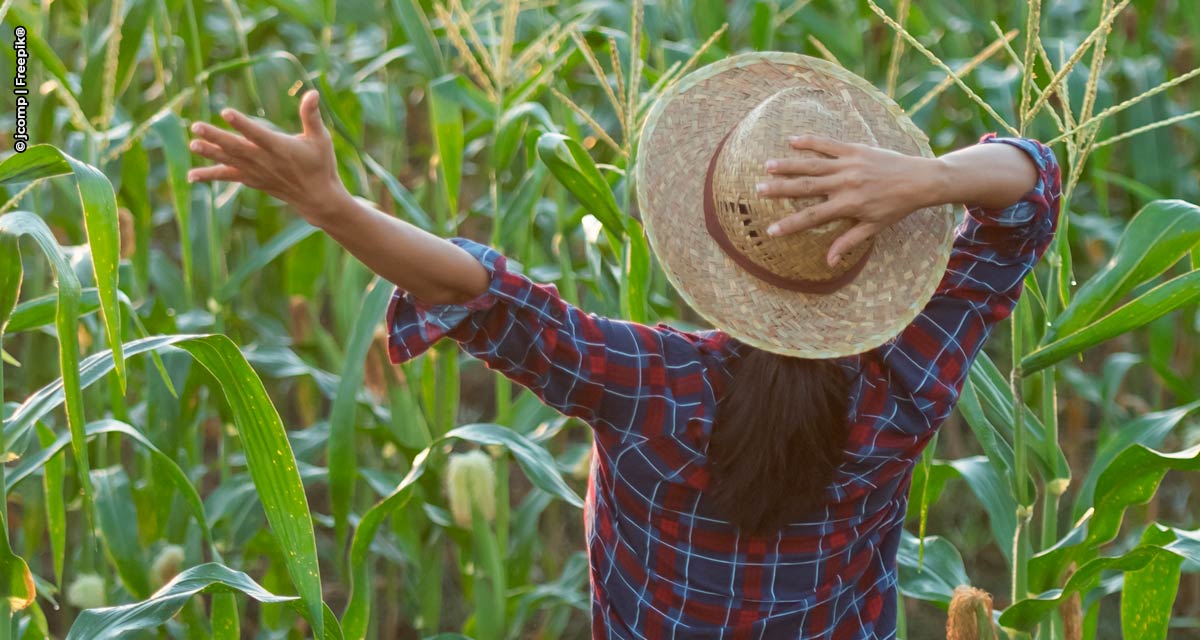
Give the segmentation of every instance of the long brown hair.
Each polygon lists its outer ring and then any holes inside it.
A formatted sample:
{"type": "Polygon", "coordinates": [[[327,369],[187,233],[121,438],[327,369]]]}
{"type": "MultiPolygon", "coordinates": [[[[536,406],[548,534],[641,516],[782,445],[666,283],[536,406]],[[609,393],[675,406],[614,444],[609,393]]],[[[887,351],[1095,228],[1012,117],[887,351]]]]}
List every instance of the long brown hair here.
{"type": "Polygon", "coordinates": [[[718,404],[708,451],[712,465],[711,499],[722,517],[747,532],[755,534],[771,533],[823,504],[825,490],[842,458],[847,428],[849,383],[834,360],[797,358],[742,345],[743,354],[732,369],[733,378],[718,404]]]}

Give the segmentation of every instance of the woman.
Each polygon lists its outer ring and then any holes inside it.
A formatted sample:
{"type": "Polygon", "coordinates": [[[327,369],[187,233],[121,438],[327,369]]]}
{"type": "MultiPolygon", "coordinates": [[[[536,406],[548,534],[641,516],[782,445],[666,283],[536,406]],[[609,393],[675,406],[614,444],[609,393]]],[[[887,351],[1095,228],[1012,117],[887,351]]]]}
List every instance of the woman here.
{"type": "Polygon", "coordinates": [[[640,141],[637,179],[643,219],[653,248],[677,290],[720,329],[685,332],[660,323],[653,327],[589,314],[561,299],[554,285],[533,283],[495,249],[464,238],[442,239],[354,200],[337,177],[335,156],[312,91],[299,105],[304,132],[294,137],[268,130],[229,108],[221,114],[242,136],[197,122],[192,150],[220,164],[191,171],[188,179],[237,181],[289,203],[397,288],[387,315],[390,359],[397,364],[416,357],[445,335],[567,416],[580,417],[594,428],[595,445],[585,510],[592,593],[593,638],[891,638],[896,633],[896,560],[914,460],[953,408],[972,362],[996,323],[1008,316],[1057,227],[1060,174],[1052,151],[1034,140],[986,137],[978,144],[934,159],[922,134],[869,84],[825,63],[794,54],[743,54],[693,72],[654,107],[640,141]],[[949,205],[970,206],[959,225],[949,205]]]}

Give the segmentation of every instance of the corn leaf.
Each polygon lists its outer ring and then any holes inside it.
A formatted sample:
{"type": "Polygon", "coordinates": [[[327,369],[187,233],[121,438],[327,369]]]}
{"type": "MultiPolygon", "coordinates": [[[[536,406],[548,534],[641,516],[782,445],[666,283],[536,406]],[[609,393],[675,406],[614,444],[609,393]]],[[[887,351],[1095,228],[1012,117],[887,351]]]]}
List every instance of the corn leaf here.
{"type": "Polygon", "coordinates": [[[77,191],[82,207],[88,244],[92,254],[93,276],[101,298],[101,314],[104,321],[108,345],[116,351],[116,371],[122,391],[127,387],[124,360],[119,348],[122,340],[117,298],[118,288],[119,238],[116,200],[112,185],[99,170],[68,155],[50,145],[32,145],[25,153],[15,154],[0,164],[0,184],[64,175],[61,165],[66,164],[75,177],[77,191]]]}
{"type": "Polygon", "coordinates": [[[1053,342],[1044,345],[1022,358],[1021,367],[1023,375],[1031,374],[1093,346],[1144,325],[1174,310],[1200,299],[1200,269],[1177,277],[1157,286],[1088,325],[1072,332],[1053,342]]]}
{"type": "Polygon", "coordinates": [[[339,549],[344,548],[348,517],[354,500],[354,481],[358,475],[355,447],[355,430],[357,418],[357,394],[363,383],[365,361],[375,335],[375,330],[391,299],[394,288],[385,280],[376,277],[370,290],[365,296],[349,338],[337,391],[330,414],[330,430],[327,447],[327,457],[329,469],[330,502],[334,517],[336,537],[339,549]]]}
{"type": "MultiPolygon", "coordinates": [[[[1043,348],[1069,335],[1078,333],[1096,321],[1136,286],[1161,274],[1190,252],[1200,241],[1200,207],[1180,200],[1159,200],[1146,205],[1129,222],[1122,235],[1112,258],[1076,292],[1069,306],[1054,321],[1041,342],[1043,348]]],[[[1022,365],[1024,373],[1031,372],[1022,365]]]]}
{"type": "MultiPolygon", "coordinates": [[[[309,618],[318,635],[324,635],[320,578],[312,519],[292,450],[278,413],[266,393],[261,380],[229,338],[215,334],[157,336],[130,342],[122,346],[127,354],[134,355],[175,346],[187,351],[210,372],[226,397],[245,452],[248,468],[272,531],[282,548],[289,574],[304,603],[309,618]]],[[[30,395],[5,424],[5,442],[16,441],[39,419],[63,401],[63,380],[59,379],[30,395]]],[[[88,357],[74,370],[78,386],[86,387],[110,372],[114,366],[111,350],[88,357]]]]}
{"type": "Polygon", "coordinates": [[[297,598],[276,595],[268,591],[244,573],[216,563],[207,563],[186,569],[149,598],[135,603],[113,607],[90,609],[81,612],[67,634],[67,640],[118,640],[133,632],[155,628],[164,624],[177,613],[194,596],[203,593],[218,593],[239,592],[263,603],[293,603],[297,598]]]}
{"type": "Polygon", "coordinates": [[[593,160],[578,142],[560,133],[546,132],[538,138],[537,147],[538,155],[558,181],[572,193],[588,211],[592,213],[614,237],[620,239],[625,235],[624,217],[619,210],[611,189],[600,173],[593,160]]]}

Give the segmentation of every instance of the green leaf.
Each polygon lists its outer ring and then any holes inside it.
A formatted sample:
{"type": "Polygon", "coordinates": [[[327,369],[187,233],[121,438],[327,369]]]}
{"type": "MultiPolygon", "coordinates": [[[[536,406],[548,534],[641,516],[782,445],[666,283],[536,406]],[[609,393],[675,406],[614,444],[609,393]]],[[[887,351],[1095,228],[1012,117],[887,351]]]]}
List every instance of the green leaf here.
{"type": "MultiPolygon", "coordinates": [[[[636,233],[630,232],[624,239],[624,255],[623,276],[620,283],[621,287],[622,314],[631,321],[644,323],[649,321],[648,303],[651,272],[650,271],[650,251],[645,237],[641,232],[636,233]]],[[[637,221],[630,220],[635,226],[637,221]]]]}
{"type": "MultiPolygon", "coordinates": [[[[266,392],[261,380],[232,341],[224,335],[173,335],[147,338],[126,343],[122,348],[130,356],[174,346],[186,351],[210,372],[226,398],[245,452],[248,468],[272,531],[282,549],[289,573],[306,607],[310,622],[319,635],[324,635],[320,578],[312,520],[292,449],[278,413],[266,392]]],[[[63,382],[61,378],[30,395],[5,424],[4,442],[17,441],[32,424],[63,401],[63,382]]],[[[75,371],[84,388],[106,375],[114,367],[111,350],[88,357],[75,371]]]]}
{"type": "Polygon", "coordinates": [[[394,287],[383,278],[376,278],[364,299],[347,344],[338,388],[330,413],[330,430],[327,447],[327,456],[329,471],[330,499],[339,549],[344,549],[348,518],[354,499],[354,481],[358,474],[355,446],[355,427],[357,420],[357,393],[362,386],[366,357],[375,335],[375,330],[391,299],[394,287]]]}
{"type": "MultiPolygon", "coordinates": [[[[1049,589],[1033,597],[1020,600],[1009,607],[1000,615],[999,622],[1004,626],[1020,631],[1028,632],[1050,616],[1062,601],[1074,593],[1084,593],[1098,584],[1104,572],[1109,571],[1136,572],[1156,562],[1172,562],[1181,558],[1200,563],[1200,532],[1169,529],[1174,537],[1173,541],[1166,545],[1140,544],[1129,551],[1117,556],[1095,558],[1085,563],[1070,577],[1062,588],[1049,589]]],[[[1137,635],[1125,637],[1143,637],[1137,635]]]]}
{"type": "Polygon", "coordinates": [[[169,112],[153,123],[152,128],[161,141],[166,164],[167,181],[171,192],[176,213],[183,273],[185,297],[188,301],[193,301],[194,274],[192,240],[190,236],[191,230],[191,185],[187,180],[187,174],[192,166],[192,155],[188,148],[187,138],[184,124],[174,112],[169,112]]]}
{"type": "Polygon", "coordinates": [[[19,250],[19,242],[16,236],[5,234],[0,234],[0,339],[6,333],[15,313],[20,295],[21,286],[23,278],[23,267],[19,250]]]}
{"type": "Polygon", "coordinates": [[[224,335],[208,335],[179,341],[178,346],[188,352],[209,371],[222,388],[234,419],[246,456],[248,469],[272,530],[278,541],[293,582],[308,609],[309,619],[317,636],[324,636],[320,575],[312,519],[294,456],[281,420],[260,379],[232,341],[224,335]]]}
{"type": "Polygon", "coordinates": [[[146,598],[151,592],[149,578],[146,572],[147,563],[142,552],[137,525],[138,518],[128,477],[121,467],[91,470],[91,477],[95,494],[96,521],[101,533],[100,537],[108,556],[125,588],[137,599],[146,598]]]}
{"type": "Polygon", "coordinates": [[[600,173],[591,157],[578,142],[560,133],[546,132],[538,138],[537,147],[538,155],[558,181],[570,191],[588,211],[592,213],[610,233],[620,240],[625,234],[624,217],[618,208],[611,189],[600,173]]]}
{"type": "Polygon", "coordinates": [[[1113,435],[1098,446],[1090,467],[1078,491],[1074,511],[1076,519],[1081,517],[1086,509],[1093,505],[1093,498],[1096,482],[1117,455],[1134,445],[1142,445],[1153,448],[1159,446],[1167,434],[1189,414],[1200,407],[1200,400],[1188,404],[1166,410],[1149,413],[1140,416],[1117,430],[1113,435]]]}
{"type": "Polygon", "coordinates": [[[81,612],[67,634],[67,640],[117,640],[127,637],[130,632],[155,628],[166,623],[194,596],[201,593],[226,593],[232,590],[243,594],[263,603],[293,603],[297,598],[274,595],[244,573],[216,563],[207,563],[184,570],[150,598],[134,603],[120,606],[85,610],[81,612]]]}
{"type": "Polygon", "coordinates": [[[409,40],[414,46],[418,54],[417,58],[425,67],[424,71],[429,78],[439,77],[445,72],[440,50],[435,40],[424,10],[417,0],[392,0],[391,5],[398,21],[402,27],[409,40]]]}
{"type": "MultiPolygon", "coordinates": [[[[202,536],[211,545],[213,541],[201,498],[183,470],[173,459],[158,448],[143,434],[127,423],[111,419],[101,419],[89,423],[85,430],[88,440],[103,434],[116,433],[128,438],[147,451],[161,463],[161,470],[166,471],[166,479],[183,497],[187,506],[200,528],[202,536]]],[[[62,459],[56,455],[70,442],[70,433],[55,438],[53,432],[39,423],[39,433],[42,449],[35,453],[23,457],[11,473],[7,489],[10,494],[17,485],[40,468],[44,468],[49,475],[56,464],[61,470],[62,459]]],[[[61,478],[57,484],[61,500],[61,478]]],[[[51,491],[48,484],[47,492],[51,491]]]]}
{"type": "Polygon", "coordinates": [[[458,210],[458,195],[461,184],[464,145],[463,122],[461,108],[448,93],[448,86],[455,81],[455,75],[446,75],[430,83],[429,108],[432,130],[438,153],[438,161],[444,197],[448,207],[447,211],[452,225],[458,210]]]}
{"type": "MultiPolygon", "coordinates": [[[[66,472],[63,457],[55,456],[45,462],[43,469],[43,492],[46,508],[47,529],[50,538],[56,584],[61,588],[62,584],[66,542],[66,523],[64,485],[66,472]]],[[[44,449],[53,445],[56,440],[54,432],[40,421],[37,425],[39,442],[44,449]]],[[[7,487],[9,492],[19,480],[20,466],[14,472],[7,487]]],[[[58,439],[60,451],[71,441],[68,433],[64,438],[58,439]]],[[[22,459],[21,466],[25,464],[27,459],[22,459]]]]}
{"type": "Polygon", "coordinates": [[[236,596],[231,593],[218,593],[213,595],[213,600],[211,616],[213,635],[214,640],[239,640],[241,636],[236,596]]]}
{"type": "MultiPolygon", "coordinates": [[[[1011,464],[1011,441],[1013,434],[1012,426],[1014,422],[1012,391],[1007,379],[985,353],[981,352],[974,361],[968,373],[969,384],[978,397],[980,410],[991,417],[990,422],[994,431],[1002,437],[995,450],[987,453],[1001,455],[1011,464]]],[[[1070,468],[1060,446],[1054,446],[1052,454],[1046,451],[1045,440],[1045,429],[1039,417],[1026,405],[1024,420],[1029,447],[1034,454],[1032,458],[1041,473],[1054,478],[1070,478],[1070,468]]]]}
{"type": "Polygon", "coordinates": [[[1138,285],[1160,275],[1186,255],[1200,240],[1200,207],[1181,200],[1159,200],[1146,205],[1130,220],[1121,237],[1113,257],[1077,291],[1070,305],[1058,317],[1042,339],[1043,346],[1056,341],[1059,337],[1079,332],[1085,327],[1094,323],[1099,317],[1138,285]]]}
{"type": "Polygon", "coordinates": [[[0,184],[64,175],[61,165],[65,164],[74,175],[83,213],[88,245],[92,255],[93,276],[100,294],[101,310],[108,346],[116,350],[116,371],[122,392],[126,387],[126,377],[123,357],[119,349],[122,339],[117,297],[118,289],[119,235],[116,200],[112,185],[98,169],[80,161],[50,145],[32,145],[26,152],[14,155],[0,163],[0,184]]]}
{"type": "Polygon", "coordinates": [[[902,529],[900,545],[897,554],[899,589],[906,596],[939,604],[944,607],[948,606],[954,589],[957,585],[970,584],[960,553],[949,541],[937,536],[928,536],[921,540],[906,530],[902,529]],[[919,561],[920,549],[923,541],[923,558],[919,561]]]}
{"type": "Polygon", "coordinates": [[[988,515],[987,519],[998,548],[1007,561],[1011,563],[1012,545],[1008,543],[1015,536],[1017,503],[1010,490],[1011,485],[997,471],[984,456],[971,456],[946,463],[958,472],[959,476],[965,481],[973,494],[978,498],[988,515]]]}
{"type": "Polygon", "coordinates": [[[320,230],[300,218],[296,218],[284,229],[254,251],[232,272],[218,291],[217,295],[218,301],[227,302],[243,288],[247,279],[258,272],[289,249],[320,230]]]}
{"type": "Polygon", "coordinates": [[[492,156],[493,168],[498,171],[510,166],[529,120],[535,120],[546,130],[553,130],[557,128],[544,106],[535,102],[523,102],[507,110],[501,118],[497,129],[495,146],[492,150],[492,156]]]}
{"type": "MultiPolygon", "coordinates": [[[[0,216],[0,236],[8,236],[14,239],[23,236],[28,236],[36,242],[52,266],[57,287],[56,326],[59,349],[59,363],[65,395],[67,416],[78,478],[83,491],[86,518],[91,518],[92,494],[89,472],[90,467],[84,432],[84,413],[79,371],[78,324],[78,308],[80,293],[79,281],[49,228],[40,217],[26,211],[16,211],[0,216]]],[[[5,426],[4,450],[9,451],[18,437],[8,437],[7,431],[15,421],[18,411],[5,426]]],[[[12,251],[19,257],[20,252],[12,251]]]]}
{"type": "MultiPolygon", "coordinates": [[[[1165,640],[1168,636],[1172,608],[1180,585],[1180,571],[1184,557],[1170,554],[1157,554],[1144,568],[1126,573],[1121,598],[1121,624],[1123,637],[1147,640],[1165,640]]],[[[1167,545],[1176,539],[1171,531],[1152,524],[1144,532],[1141,540],[1142,544],[1167,545]]]]}
{"type": "Polygon", "coordinates": [[[410,470],[391,493],[364,513],[352,538],[350,554],[350,566],[352,574],[350,598],[342,618],[342,624],[347,636],[354,638],[362,637],[366,633],[371,605],[371,590],[366,587],[370,571],[370,564],[367,557],[370,545],[380,527],[388,516],[405,505],[412,496],[414,488],[427,469],[431,455],[443,448],[444,443],[453,440],[463,440],[482,445],[499,445],[511,452],[526,475],[535,486],[581,509],[583,502],[562,477],[552,456],[543,448],[521,435],[500,425],[485,423],[475,423],[456,428],[448,432],[414,457],[410,470]]]}
{"type": "Polygon", "coordinates": [[[0,184],[8,184],[21,183],[58,176],[72,174],[72,168],[66,161],[61,151],[51,145],[40,144],[29,147],[25,152],[13,155],[0,164],[0,184]]]}
{"type": "Polygon", "coordinates": [[[1163,453],[1141,445],[1134,445],[1119,453],[1100,475],[1096,483],[1093,506],[1070,533],[1052,547],[1032,556],[1029,565],[1029,583],[1031,589],[1045,589],[1056,580],[1071,563],[1095,554],[1098,547],[1113,540],[1119,531],[1126,509],[1132,505],[1145,503],[1152,498],[1167,470],[1200,471],[1200,445],[1179,452],[1163,453]]]}
{"type": "MultiPolygon", "coordinates": [[[[1028,375],[1100,343],[1144,325],[1180,307],[1200,299],[1200,270],[1179,276],[1157,286],[1126,304],[1086,326],[1078,329],[1053,342],[1044,344],[1021,359],[1022,375],[1028,375]]],[[[1157,247],[1149,253],[1158,253],[1157,247]]]]}

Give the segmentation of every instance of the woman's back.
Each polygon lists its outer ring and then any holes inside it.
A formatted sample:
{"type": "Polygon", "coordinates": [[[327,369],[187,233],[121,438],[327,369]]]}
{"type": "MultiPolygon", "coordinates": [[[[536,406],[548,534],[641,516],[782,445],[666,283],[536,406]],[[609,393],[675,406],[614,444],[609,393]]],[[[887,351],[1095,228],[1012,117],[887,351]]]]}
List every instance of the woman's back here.
{"type": "MultiPolygon", "coordinates": [[[[1051,152],[1034,140],[986,139],[1024,149],[1038,166],[1038,185],[1022,201],[999,212],[972,208],[956,234],[946,274],[929,303],[903,333],[878,348],[837,361],[852,384],[844,458],[828,488],[824,507],[773,535],[747,536],[715,514],[705,498],[712,478],[707,451],[717,405],[744,344],[718,330],[685,332],[660,323],[654,327],[596,316],[564,302],[553,285],[537,284],[507,267],[507,259],[489,247],[461,238],[451,239],[486,266],[492,280],[487,292],[462,305],[425,305],[398,289],[388,312],[389,352],[393,363],[412,359],[446,335],[489,366],[534,391],[545,403],[594,427],[595,449],[584,511],[591,570],[593,638],[889,638],[895,636],[896,562],[913,462],[954,407],[969,367],[995,324],[1012,312],[1025,278],[1047,247],[1058,223],[1059,171],[1051,152]]],[[[804,460],[796,460],[796,474],[804,473],[804,460]]]]}

